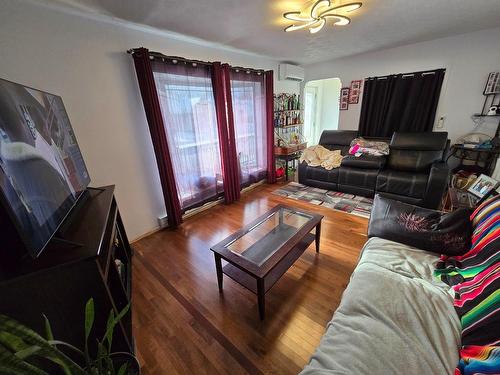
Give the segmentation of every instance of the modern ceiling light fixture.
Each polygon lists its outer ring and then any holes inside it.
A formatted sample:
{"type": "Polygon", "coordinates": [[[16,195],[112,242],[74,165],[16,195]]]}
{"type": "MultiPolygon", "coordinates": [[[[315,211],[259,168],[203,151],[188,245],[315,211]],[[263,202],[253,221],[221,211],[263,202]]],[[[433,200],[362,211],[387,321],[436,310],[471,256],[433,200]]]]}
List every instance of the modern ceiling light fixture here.
{"type": "Polygon", "coordinates": [[[330,0],[318,0],[311,9],[309,16],[303,16],[301,11],[296,11],[288,12],[283,14],[284,18],[296,22],[300,22],[300,24],[293,24],[285,28],[284,32],[288,32],[308,28],[311,33],[316,33],[322,29],[326,23],[328,17],[335,19],[334,25],[341,26],[347,25],[351,22],[350,18],[341,13],[348,13],[358,9],[362,6],[362,2],[354,2],[336,6],[332,6],[330,0]]]}

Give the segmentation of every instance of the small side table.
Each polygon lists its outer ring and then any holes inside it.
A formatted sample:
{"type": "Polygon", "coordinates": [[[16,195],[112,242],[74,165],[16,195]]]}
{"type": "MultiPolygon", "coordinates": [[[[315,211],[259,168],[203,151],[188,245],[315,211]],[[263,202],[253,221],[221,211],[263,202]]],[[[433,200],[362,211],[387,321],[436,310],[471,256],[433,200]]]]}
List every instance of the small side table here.
{"type": "Polygon", "coordinates": [[[295,160],[298,160],[300,157],[302,152],[301,151],[297,151],[289,154],[277,154],[275,155],[275,159],[279,160],[283,160],[285,163],[285,181],[289,181],[289,171],[288,173],[289,162],[293,162],[292,163],[293,166],[295,164],[295,160]]]}

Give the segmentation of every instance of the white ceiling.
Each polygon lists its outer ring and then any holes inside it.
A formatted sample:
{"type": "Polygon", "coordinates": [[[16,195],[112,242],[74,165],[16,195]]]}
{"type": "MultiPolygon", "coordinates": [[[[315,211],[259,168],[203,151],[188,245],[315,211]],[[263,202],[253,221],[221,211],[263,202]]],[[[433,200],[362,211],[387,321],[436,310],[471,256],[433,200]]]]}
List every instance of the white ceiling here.
{"type": "MultiPolygon", "coordinates": [[[[283,12],[305,9],[315,2],[308,0],[121,0],[45,0],[54,3],[61,3],[88,12],[111,16],[128,21],[203,39],[285,61],[307,64],[361,53],[382,48],[386,48],[494,27],[500,27],[500,1],[496,0],[361,0],[364,6],[351,14],[352,22],[349,26],[332,26],[331,21],[317,34],[310,34],[306,29],[287,33],[282,30],[289,24],[282,16],[283,12]]],[[[331,3],[348,3],[350,0],[335,0],[331,3]]]]}

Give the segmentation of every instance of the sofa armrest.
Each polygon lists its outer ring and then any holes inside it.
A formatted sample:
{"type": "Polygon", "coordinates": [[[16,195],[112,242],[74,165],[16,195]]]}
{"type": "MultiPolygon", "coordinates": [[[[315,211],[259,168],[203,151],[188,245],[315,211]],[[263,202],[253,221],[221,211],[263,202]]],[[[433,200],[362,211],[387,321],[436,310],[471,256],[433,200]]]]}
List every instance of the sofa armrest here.
{"type": "Polygon", "coordinates": [[[300,164],[299,162],[298,171],[298,177],[299,183],[304,184],[306,183],[307,176],[306,178],[308,164],[304,161],[303,160],[300,164]]]}
{"type": "Polygon", "coordinates": [[[446,191],[448,187],[450,173],[450,169],[445,162],[436,162],[432,164],[430,172],[426,190],[422,206],[428,208],[437,209],[442,201],[443,196],[446,191]]]}
{"type": "Polygon", "coordinates": [[[418,206],[414,206],[406,203],[387,198],[380,194],[376,194],[374,200],[368,226],[368,237],[378,237],[386,239],[393,240],[394,236],[398,237],[402,233],[400,225],[391,225],[394,218],[397,218],[411,210],[411,207],[418,211],[420,217],[426,217],[430,216],[435,217],[439,216],[439,211],[418,206]]]}
{"type": "Polygon", "coordinates": [[[368,228],[368,237],[378,237],[440,254],[455,255],[461,255],[469,250],[472,232],[472,227],[469,219],[470,213],[467,209],[459,209],[449,213],[444,213],[439,211],[412,205],[382,197],[378,193],[375,197],[368,228]]]}

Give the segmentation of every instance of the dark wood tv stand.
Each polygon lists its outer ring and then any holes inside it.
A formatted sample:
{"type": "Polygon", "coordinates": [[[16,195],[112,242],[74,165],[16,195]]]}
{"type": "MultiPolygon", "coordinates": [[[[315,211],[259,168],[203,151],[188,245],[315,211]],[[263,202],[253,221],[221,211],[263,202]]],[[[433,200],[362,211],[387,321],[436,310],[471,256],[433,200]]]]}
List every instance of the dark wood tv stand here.
{"type": "MultiPolygon", "coordinates": [[[[112,308],[115,314],[131,302],[132,272],[132,250],[129,244],[114,195],[114,185],[88,190],[88,198],[75,211],[70,214],[68,223],[64,228],[62,240],[54,239],[37,259],[26,259],[11,264],[2,263],[0,267],[0,313],[11,317],[29,326],[44,336],[44,325],[42,314],[46,315],[51,322],[55,338],[69,343],[80,348],[84,346],[84,310],[87,300],[92,297],[94,301],[96,314],[94,327],[89,343],[95,343],[96,338],[101,339],[105,330],[108,314],[112,308]],[[118,268],[117,263],[124,264],[118,268]]],[[[134,352],[134,342],[132,330],[132,308],[114,331],[113,350],[120,351],[134,352]]]]}

